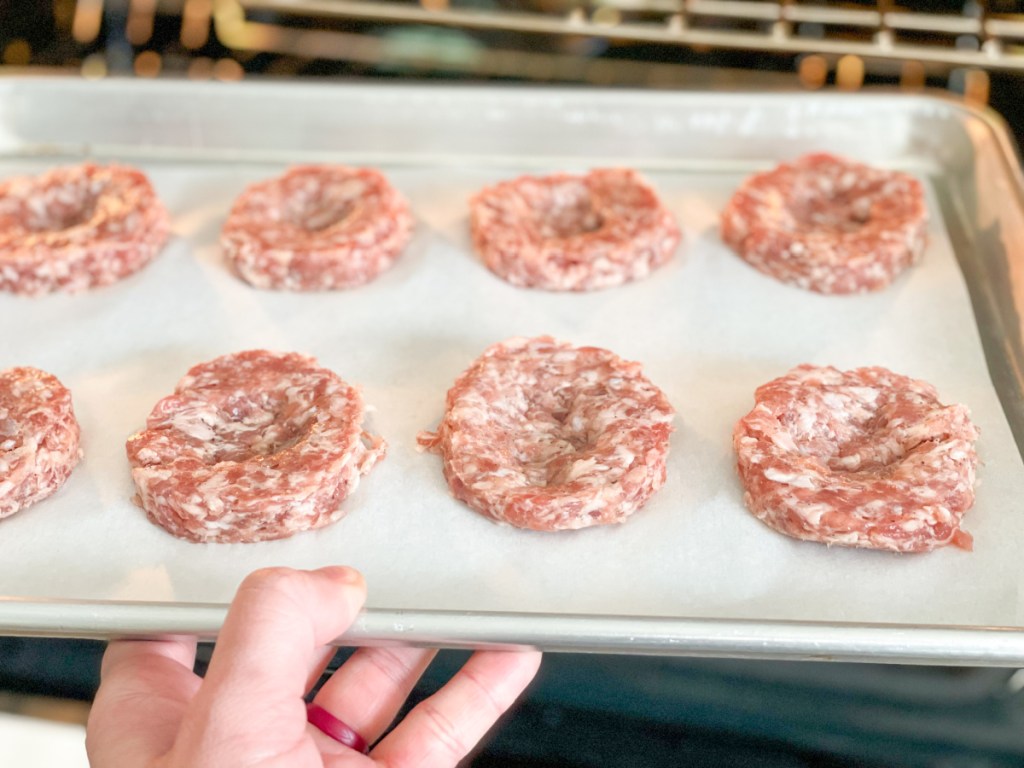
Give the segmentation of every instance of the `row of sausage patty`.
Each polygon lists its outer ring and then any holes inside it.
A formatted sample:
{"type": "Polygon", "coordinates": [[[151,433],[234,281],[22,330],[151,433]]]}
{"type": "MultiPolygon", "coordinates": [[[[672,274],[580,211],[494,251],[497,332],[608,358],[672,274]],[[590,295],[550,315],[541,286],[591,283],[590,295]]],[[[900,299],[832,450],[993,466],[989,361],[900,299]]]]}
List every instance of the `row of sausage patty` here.
{"type": "MultiPolygon", "coordinates": [[[[921,553],[949,543],[970,550],[971,538],[959,525],[974,501],[977,432],[964,405],[943,405],[932,385],[876,367],[849,370],[803,365],[755,390],[755,407],[737,422],[732,438],[745,505],[765,524],[792,537],[837,545],[921,553]]],[[[385,440],[367,430],[361,392],[306,355],[253,350],[227,355],[194,366],[151,411],[144,429],[128,438],[126,448],[138,502],[151,520],[178,537],[198,542],[251,542],[281,538],[334,523],[345,515],[344,500],[386,452],[385,440]]],[[[640,365],[598,347],[580,347],[544,336],[512,339],[492,345],[459,376],[448,393],[442,423],[418,436],[419,447],[438,453],[452,495],[495,522],[540,531],[558,531],[625,522],[664,486],[675,411],[662,391],[645,376],[640,365]]],[[[80,459],[79,432],[69,391],[51,374],[25,367],[0,372],[0,518],[57,492],[80,459]]]]}
{"type": "MultiPolygon", "coordinates": [[[[842,294],[881,290],[923,255],[928,214],[921,182],[905,173],[872,167],[828,154],[812,154],[751,177],[740,186],[721,215],[721,238],[751,265],[782,282],[821,293],[842,294]]],[[[607,288],[645,277],[672,259],[682,238],[679,226],[654,189],[633,169],[609,168],[586,173],[520,177],[481,189],[469,202],[472,241],[479,258],[492,271],[515,286],[556,291],[586,291],[607,288]]],[[[395,262],[411,239],[415,223],[407,201],[377,170],[334,165],[306,165],[248,186],[236,200],[220,233],[226,262],[238,277],[259,288],[303,291],[353,288],[369,282],[395,262]]],[[[143,172],[123,166],[86,164],[0,181],[0,290],[31,295],[60,291],[76,292],[114,282],[141,269],[158,254],[170,236],[169,215],[143,172]]]]}

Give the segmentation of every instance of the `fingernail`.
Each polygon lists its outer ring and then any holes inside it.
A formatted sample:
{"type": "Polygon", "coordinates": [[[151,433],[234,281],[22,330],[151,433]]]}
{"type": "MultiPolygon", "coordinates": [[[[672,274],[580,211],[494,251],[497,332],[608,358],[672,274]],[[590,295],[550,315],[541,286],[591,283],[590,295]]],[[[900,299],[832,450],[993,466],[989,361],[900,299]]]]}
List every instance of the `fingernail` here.
{"type": "Polygon", "coordinates": [[[357,584],[363,582],[363,575],[357,570],[347,566],[335,566],[332,569],[336,578],[346,584],[357,584]]]}

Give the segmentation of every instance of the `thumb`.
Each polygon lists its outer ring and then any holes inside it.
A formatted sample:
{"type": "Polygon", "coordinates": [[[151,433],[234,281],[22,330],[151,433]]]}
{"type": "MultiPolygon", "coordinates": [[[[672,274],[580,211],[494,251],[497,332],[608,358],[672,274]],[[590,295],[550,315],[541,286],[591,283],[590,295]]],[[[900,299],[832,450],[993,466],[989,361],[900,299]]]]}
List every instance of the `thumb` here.
{"type": "Polygon", "coordinates": [[[359,572],[345,567],[328,567],[313,572],[276,568],[254,572],[243,581],[229,610],[204,681],[182,725],[181,738],[175,749],[176,756],[186,758],[184,765],[198,765],[186,759],[190,755],[213,755],[228,745],[248,744],[255,754],[265,754],[298,742],[307,734],[303,698],[310,670],[321,659],[316,650],[338,637],[352,624],[365,599],[365,585],[359,572]]]}

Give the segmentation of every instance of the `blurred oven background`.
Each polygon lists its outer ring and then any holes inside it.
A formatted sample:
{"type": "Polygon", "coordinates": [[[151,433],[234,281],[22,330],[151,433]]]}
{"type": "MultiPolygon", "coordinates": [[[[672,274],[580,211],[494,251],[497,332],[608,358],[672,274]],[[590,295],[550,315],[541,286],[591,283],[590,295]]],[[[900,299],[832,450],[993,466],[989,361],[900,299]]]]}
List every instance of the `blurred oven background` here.
{"type": "MultiPolygon", "coordinates": [[[[935,0],[897,5],[889,0],[855,0],[839,3],[796,0],[381,0],[0,0],[0,75],[45,72],[88,78],[123,76],[234,80],[268,78],[339,78],[509,82],[654,89],[839,89],[885,86],[906,90],[942,89],[978,105],[991,104],[1024,138],[1024,3],[1007,0],[935,0]]],[[[805,766],[979,768],[1024,766],[1024,670],[550,655],[528,698],[471,762],[479,766],[762,766],[774,768],[805,766]]],[[[0,638],[0,708],[81,720],[97,683],[100,643],[0,638]],[[64,703],[39,707],[40,694],[64,703]]],[[[462,653],[444,653],[413,698],[427,694],[461,661],[462,653]]]]}
{"type": "Polygon", "coordinates": [[[897,5],[890,0],[854,0],[835,4],[816,0],[295,0],[7,0],[0,5],[0,49],[3,64],[12,68],[35,66],[77,71],[87,78],[120,75],[236,80],[245,77],[350,77],[504,81],[649,88],[857,89],[881,84],[915,91],[926,87],[946,89],[977,103],[990,103],[1017,126],[1024,118],[1020,92],[1024,69],[1024,4],[1015,0],[933,0],[897,5]]]}

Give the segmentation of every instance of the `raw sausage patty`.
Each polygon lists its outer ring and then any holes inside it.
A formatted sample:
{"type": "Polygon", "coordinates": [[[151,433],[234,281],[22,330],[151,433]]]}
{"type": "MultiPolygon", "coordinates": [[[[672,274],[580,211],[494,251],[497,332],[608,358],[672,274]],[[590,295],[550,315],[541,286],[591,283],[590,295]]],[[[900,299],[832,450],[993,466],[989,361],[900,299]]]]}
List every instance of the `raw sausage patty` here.
{"type": "Polygon", "coordinates": [[[81,458],[79,426],[73,411],[71,394],[54,376],[33,368],[19,367],[0,372],[0,518],[6,517],[52,494],[63,485],[81,458]]]}
{"type": "Polygon", "coordinates": [[[670,260],[680,241],[680,231],[672,215],[664,208],[653,189],[635,172],[627,169],[602,169],[581,176],[562,174],[543,177],[526,176],[483,189],[471,200],[471,223],[474,246],[487,267],[513,285],[559,291],[584,291],[605,288],[641,278],[670,260]]]}
{"type": "Polygon", "coordinates": [[[848,546],[918,553],[949,544],[971,549],[971,537],[960,529],[961,516],[973,505],[977,432],[964,405],[942,405],[933,386],[875,366],[843,372],[833,368],[804,365],[756,389],[754,409],[739,421],[733,435],[746,506],[771,528],[796,538],[848,546]]]}
{"type": "Polygon", "coordinates": [[[55,291],[78,292],[93,287],[112,283],[133,273],[149,263],[165,244],[169,231],[168,215],[146,176],[132,167],[85,165],[58,168],[38,176],[13,178],[0,182],[0,289],[22,294],[37,295],[55,291]]]}
{"type": "Polygon", "coordinates": [[[363,429],[364,405],[359,392],[310,357],[259,350],[226,355],[193,367],[178,384],[175,393],[158,402],[148,418],[146,429],[128,439],[126,446],[139,501],[151,520],[175,535],[193,541],[248,542],[280,538],[333,523],[346,514],[340,503],[355,489],[359,481],[385,453],[384,439],[369,434],[363,429]]]}
{"type": "Polygon", "coordinates": [[[516,338],[492,346],[459,377],[447,396],[446,413],[436,433],[422,432],[419,444],[442,454],[444,474],[454,495],[475,510],[495,520],[523,528],[551,531],[622,522],[664,484],[673,410],[661,390],[645,378],[638,363],[624,361],[607,350],[591,347],[576,348],[548,337],[529,339],[516,338]]]}
{"type": "Polygon", "coordinates": [[[785,283],[826,294],[845,294],[877,290],[889,285],[898,274],[920,259],[926,244],[927,212],[921,183],[907,174],[879,169],[826,154],[812,154],[746,180],[733,197],[721,216],[722,239],[753,267],[785,283]]]}
{"type": "Polygon", "coordinates": [[[325,165],[295,167],[280,177],[250,185],[237,200],[222,230],[221,243],[230,267],[239,277],[258,288],[297,290],[301,291],[352,288],[370,281],[392,264],[410,239],[414,222],[405,201],[382,174],[374,170],[325,165]]]}

